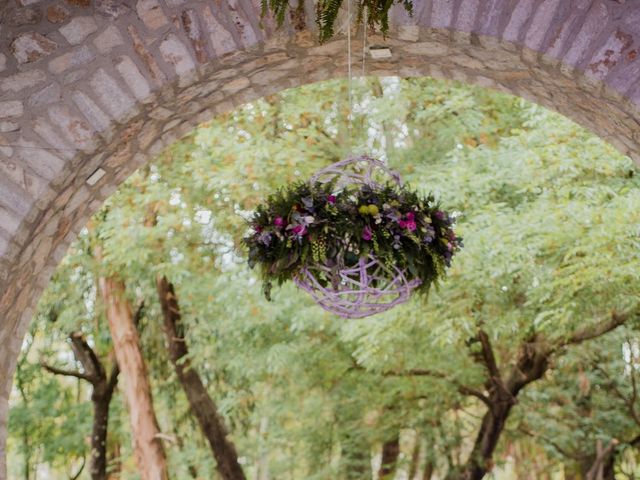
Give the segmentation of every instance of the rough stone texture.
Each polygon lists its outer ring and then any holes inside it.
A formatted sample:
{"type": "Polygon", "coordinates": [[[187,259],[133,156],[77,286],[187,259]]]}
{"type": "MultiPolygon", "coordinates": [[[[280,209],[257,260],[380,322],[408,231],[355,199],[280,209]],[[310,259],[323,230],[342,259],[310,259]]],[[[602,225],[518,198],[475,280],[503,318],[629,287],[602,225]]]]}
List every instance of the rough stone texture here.
{"type": "MultiPolygon", "coordinates": [[[[260,20],[258,0],[207,1],[203,0],[16,0],[4,3],[0,26],[0,480],[5,480],[4,455],[8,400],[17,353],[39,296],[67,247],[98,206],[133,171],[198,124],[243,103],[286,88],[346,75],[346,41],[340,36],[323,46],[315,43],[314,18],[306,18],[298,30],[274,28],[271,19],[260,20]],[[107,173],[95,186],[89,187],[84,180],[99,166],[107,173]]],[[[449,78],[519,95],[566,115],[602,137],[624,153],[640,162],[640,2],[601,0],[414,0],[414,17],[407,16],[400,7],[391,12],[392,28],[388,39],[374,34],[368,43],[390,46],[393,58],[367,62],[368,74],[449,78]]],[[[361,35],[354,40],[354,63],[360,65],[361,35]]],[[[306,11],[313,12],[312,0],[307,0],[306,11]]]]}
{"type": "Polygon", "coordinates": [[[34,62],[52,53],[56,50],[57,46],[56,42],[50,40],[39,33],[35,32],[29,32],[20,34],[11,42],[10,49],[12,53],[19,63],[29,63],[34,62]]]}
{"type": "Polygon", "coordinates": [[[97,26],[93,17],[75,17],[68,23],[59,29],[60,33],[64,36],[69,43],[75,45],[79,44],[89,35],[97,30],[97,26]]]}
{"type": "Polygon", "coordinates": [[[95,57],[92,51],[85,45],[57,57],[49,63],[49,70],[55,74],[60,74],[67,70],[92,61],[95,57]]]}
{"type": "Polygon", "coordinates": [[[61,5],[53,5],[48,7],[46,13],[48,21],[55,24],[62,23],[68,18],[70,14],[68,9],[61,5]]]}
{"type": "Polygon", "coordinates": [[[101,54],[109,53],[112,49],[116,47],[124,44],[124,40],[116,26],[109,26],[96,37],[93,42],[95,46],[101,54]]]}

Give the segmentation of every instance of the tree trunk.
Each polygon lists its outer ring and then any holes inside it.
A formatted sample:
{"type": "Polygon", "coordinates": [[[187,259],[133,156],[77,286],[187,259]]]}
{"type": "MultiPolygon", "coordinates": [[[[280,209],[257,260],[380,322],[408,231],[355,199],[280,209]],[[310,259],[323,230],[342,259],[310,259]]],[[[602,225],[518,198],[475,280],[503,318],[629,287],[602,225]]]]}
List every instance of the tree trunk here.
{"type": "Polygon", "coordinates": [[[92,386],[93,422],[91,439],[90,472],[92,480],[107,480],[107,441],[109,414],[109,406],[117,383],[119,372],[118,366],[115,362],[109,378],[102,363],[94,351],[86,341],[81,333],[75,331],[69,337],[76,361],[82,365],[84,372],[62,370],[46,364],[42,364],[45,369],[55,374],[75,377],[89,382],[92,386]]]}
{"type": "Polygon", "coordinates": [[[93,421],[93,426],[91,440],[92,445],[91,452],[91,457],[90,472],[92,480],[106,480],[106,470],[107,466],[106,445],[110,399],[101,398],[95,401],[92,397],[93,403],[93,410],[94,414],[93,421]]]}
{"type": "Polygon", "coordinates": [[[378,474],[378,480],[387,480],[392,478],[395,473],[397,462],[400,453],[399,438],[397,435],[395,437],[387,441],[383,445],[382,452],[381,465],[378,474]]]}
{"type": "Polygon", "coordinates": [[[486,400],[488,409],[484,416],[470,456],[461,471],[454,471],[447,475],[447,480],[481,480],[493,467],[493,455],[512,408],[520,391],[527,385],[541,378],[548,368],[548,359],[552,351],[534,338],[520,346],[516,363],[505,380],[502,380],[487,334],[480,330],[478,338],[482,345],[482,360],[489,372],[489,377],[485,386],[488,392],[486,400]]]}
{"type": "Polygon", "coordinates": [[[432,462],[431,461],[427,461],[425,468],[423,472],[422,480],[431,480],[432,476],[434,472],[434,466],[432,462]]]}
{"type": "Polygon", "coordinates": [[[125,396],[128,409],[133,440],[135,457],[142,480],[164,480],[168,479],[165,453],[159,437],[160,431],[153,407],[151,389],[130,304],[125,295],[125,286],[122,281],[114,278],[100,278],[99,284],[113,341],[116,358],[123,375],[125,396]]]}
{"type": "Polygon", "coordinates": [[[591,466],[584,476],[585,480],[615,480],[615,472],[614,472],[616,448],[619,441],[613,440],[605,447],[599,439],[596,446],[596,453],[591,466]]]}
{"type": "Polygon", "coordinates": [[[413,480],[417,473],[420,459],[420,453],[422,444],[421,439],[419,432],[416,432],[409,469],[408,476],[408,480],[413,480]]]}
{"type": "Polygon", "coordinates": [[[228,437],[228,432],[223,419],[219,414],[216,406],[198,374],[191,366],[188,357],[188,350],[186,345],[179,306],[173,285],[164,277],[157,277],[157,289],[163,313],[165,334],[167,338],[170,357],[179,380],[190,404],[191,409],[198,421],[202,431],[209,443],[217,464],[216,469],[224,480],[245,480],[245,475],[238,461],[238,457],[234,444],[228,437]]]}

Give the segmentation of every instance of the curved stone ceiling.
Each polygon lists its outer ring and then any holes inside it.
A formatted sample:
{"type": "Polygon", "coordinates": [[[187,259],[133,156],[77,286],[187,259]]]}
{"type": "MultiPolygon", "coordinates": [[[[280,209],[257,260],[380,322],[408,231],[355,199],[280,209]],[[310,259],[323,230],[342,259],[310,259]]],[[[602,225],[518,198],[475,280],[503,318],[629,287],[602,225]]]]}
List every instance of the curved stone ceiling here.
{"type": "MultiPolygon", "coordinates": [[[[306,18],[290,18],[286,26],[278,30],[270,19],[260,19],[260,0],[4,0],[0,10],[0,479],[6,478],[4,451],[9,392],[16,359],[38,297],[71,241],[107,196],[138,167],[202,122],[249,101],[286,88],[346,75],[346,41],[342,35],[322,46],[316,43],[313,0],[306,0],[306,18]],[[98,167],[106,173],[92,186],[86,181],[98,167]]],[[[391,47],[392,58],[367,63],[367,74],[450,78],[519,95],[569,116],[638,161],[640,149],[640,3],[626,0],[414,0],[414,17],[409,17],[399,8],[392,12],[390,37],[373,36],[369,42],[391,47]]],[[[361,52],[360,40],[354,40],[354,52],[361,52]]]]}

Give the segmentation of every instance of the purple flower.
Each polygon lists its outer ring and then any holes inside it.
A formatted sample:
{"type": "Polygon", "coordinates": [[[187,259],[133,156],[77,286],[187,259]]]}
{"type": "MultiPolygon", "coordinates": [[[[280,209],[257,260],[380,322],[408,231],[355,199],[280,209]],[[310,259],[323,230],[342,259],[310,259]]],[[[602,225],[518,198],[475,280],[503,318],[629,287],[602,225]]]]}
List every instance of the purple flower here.
{"type": "Polygon", "coordinates": [[[445,213],[439,210],[435,212],[434,215],[438,220],[444,220],[445,218],[445,213]]]}
{"type": "Polygon", "coordinates": [[[394,210],[391,210],[386,213],[386,217],[390,220],[396,222],[398,222],[400,219],[401,218],[398,212],[394,210]]]}
{"type": "Polygon", "coordinates": [[[306,197],[303,197],[301,200],[307,210],[312,211],[313,211],[313,198],[310,196],[306,197]]]}
{"type": "Polygon", "coordinates": [[[330,204],[335,204],[336,200],[336,196],[334,195],[329,195],[327,198],[327,202],[330,204]]]}
{"type": "Polygon", "coordinates": [[[365,241],[369,241],[372,239],[373,233],[370,227],[369,226],[365,226],[362,233],[362,237],[365,241]]]}
{"type": "Polygon", "coordinates": [[[425,236],[423,238],[423,242],[429,244],[427,243],[431,243],[434,240],[435,236],[435,230],[431,225],[427,225],[426,230],[425,236]]]}
{"type": "Polygon", "coordinates": [[[272,234],[269,232],[262,232],[258,237],[258,242],[266,246],[269,246],[271,242],[272,238],[272,234]]]}
{"type": "Polygon", "coordinates": [[[284,221],[282,217],[276,217],[274,220],[274,224],[276,227],[280,227],[284,226],[284,221]]]}

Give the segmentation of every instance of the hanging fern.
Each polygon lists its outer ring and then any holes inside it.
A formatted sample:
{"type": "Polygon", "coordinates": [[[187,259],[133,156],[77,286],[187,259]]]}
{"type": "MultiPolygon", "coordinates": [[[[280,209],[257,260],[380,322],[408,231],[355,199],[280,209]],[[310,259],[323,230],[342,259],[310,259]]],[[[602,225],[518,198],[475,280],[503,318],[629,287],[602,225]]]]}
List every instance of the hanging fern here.
{"type": "MultiPolygon", "coordinates": [[[[413,0],[346,0],[353,1],[356,14],[356,24],[363,23],[365,7],[367,11],[367,23],[370,28],[379,28],[385,36],[389,29],[388,11],[395,4],[401,4],[410,15],[413,13],[413,0]]],[[[319,32],[319,39],[321,43],[333,38],[335,22],[344,0],[317,0],[316,11],[316,21],[319,32]]],[[[270,10],[280,26],[284,23],[286,13],[289,7],[289,0],[262,0],[262,16],[266,15],[270,10]]],[[[304,0],[297,0],[296,14],[301,15],[304,10],[304,0]]]]}

